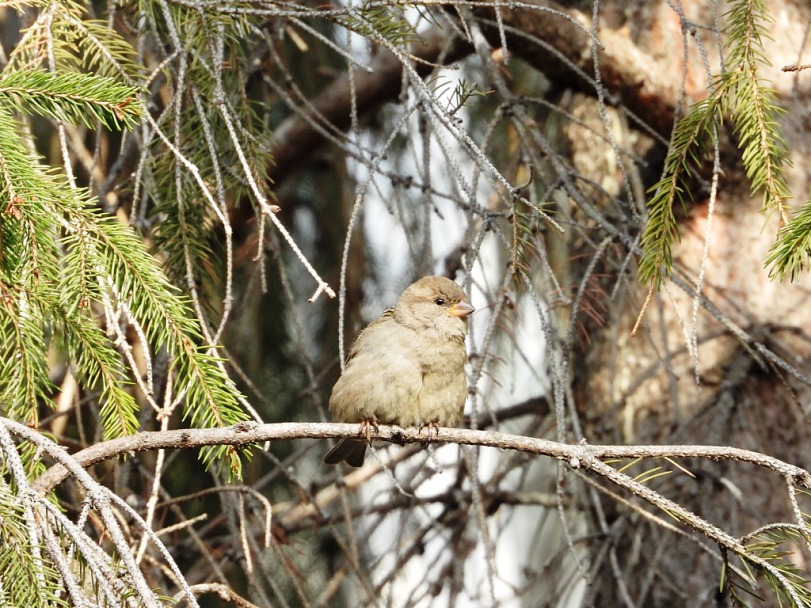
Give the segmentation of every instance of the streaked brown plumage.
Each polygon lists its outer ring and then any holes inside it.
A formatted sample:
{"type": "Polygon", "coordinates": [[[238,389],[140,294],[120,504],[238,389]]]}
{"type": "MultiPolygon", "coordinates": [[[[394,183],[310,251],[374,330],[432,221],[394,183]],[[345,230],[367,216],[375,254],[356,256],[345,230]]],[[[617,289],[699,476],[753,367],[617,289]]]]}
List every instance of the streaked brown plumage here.
{"type": "MultiPolygon", "coordinates": [[[[464,367],[467,357],[464,339],[467,332],[467,316],[474,311],[461,288],[445,277],[429,276],[416,281],[404,291],[396,305],[362,331],[351,350],[343,373],[333,388],[329,406],[335,421],[392,424],[403,426],[455,426],[462,416],[467,390],[467,382],[464,367]]],[[[363,439],[342,439],[324,458],[325,463],[334,464],[344,461],[355,467],[363,466],[367,442],[363,439]]]]}

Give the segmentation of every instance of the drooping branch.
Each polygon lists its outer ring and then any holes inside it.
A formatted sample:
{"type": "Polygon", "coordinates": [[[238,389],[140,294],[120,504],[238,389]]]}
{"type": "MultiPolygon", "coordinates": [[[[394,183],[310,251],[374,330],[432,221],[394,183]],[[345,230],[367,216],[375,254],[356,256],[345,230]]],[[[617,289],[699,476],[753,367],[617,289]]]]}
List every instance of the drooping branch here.
{"type": "MultiPolygon", "coordinates": [[[[560,88],[569,88],[596,97],[595,72],[591,53],[584,52],[594,41],[590,41],[591,19],[580,12],[550,0],[524,0],[520,4],[493,2],[493,8],[480,6],[472,12],[482,20],[482,30],[491,45],[495,48],[502,46],[494,10],[500,11],[509,53],[522,59],[543,73],[560,88]]],[[[600,78],[609,103],[625,107],[658,134],[668,137],[673,125],[674,113],[679,97],[678,85],[649,56],[625,34],[605,27],[599,27],[595,33],[600,45],[600,78]]]]}
{"type": "MultiPolygon", "coordinates": [[[[494,49],[502,46],[494,10],[500,10],[508,53],[521,59],[542,72],[558,86],[596,96],[594,65],[590,53],[582,52],[589,44],[589,21],[583,14],[548,0],[530,0],[519,3],[492,2],[492,7],[479,5],[472,12],[480,21],[483,32],[494,49]]],[[[672,128],[675,110],[679,100],[679,88],[656,64],[653,59],[621,32],[605,28],[597,31],[600,47],[600,78],[610,104],[625,107],[653,132],[667,139],[672,128]]],[[[328,130],[346,131],[350,125],[352,90],[350,76],[346,72],[333,80],[311,103],[321,117],[293,114],[274,131],[274,164],[268,171],[278,182],[294,171],[304,160],[324,143],[325,137],[315,123],[328,130]]],[[[399,95],[402,83],[402,65],[396,57],[385,49],[380,49],[370,62],[370,70],[355,69],[353,75],[357,113],[362,117],[399,95]]],[[[418,61],[416,68],[419,75],[426,75],[440,58],[446,66],[473,52],[473,46],[458,39],[447,47],[447,30],[434,29],[408,50],[418,61]]]]}
{"type": "MultiPolygon", "coordinates": [[[[328,130],[346,131],[350,126],[352,98],[352,86],[349,74],[342,74],[329,84],[312,103],[317,115],[305,117],[298,114],[290,116],[274,131],[273,164],[268,173],[274,180],[279,181],[295,170],[302,161],[324,143],[325,139],[320,130],[314,126],[313,121],[328,130]]],[[[363,116],[387,102],[395,99],[401,90],[402,78],[402,65],[392,53],[382,49],[370,62],[369,70],[355,69],[353,75],[356,107],[359,116],[363,116]]],[[[409,53],[419,61],[415,67],[420,75],[427,74],[443,52],[446,42],[445,36],[434,30],[420,42],[412,45],[409,53]]],[[[447,64],[456,61],[472,51],[472,46],[458,43],[445,50],[443,59],[447,64]]]]}

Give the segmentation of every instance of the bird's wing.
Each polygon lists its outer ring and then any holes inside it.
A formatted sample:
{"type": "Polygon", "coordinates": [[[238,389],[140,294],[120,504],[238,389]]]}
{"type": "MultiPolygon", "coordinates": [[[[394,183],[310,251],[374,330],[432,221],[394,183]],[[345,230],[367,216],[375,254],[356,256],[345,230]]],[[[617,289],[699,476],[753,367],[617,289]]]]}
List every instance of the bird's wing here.
{"type": "Polygon", "coordinates": [[[392,307],[383,312],[381,316],[364,328],[358,336],[355,342],[351,348],[345,360],[345,367],[354,358],[363,347],[364,340],[363,338],[364,334],[373,333],[379,326],[384,325],[393,320],[393,314],[394,308],[392,307]]]}
{"type": "Polygon", "coordinates": [[[334,386],[330,401],[330,409],[336,418],[345,421],[355,421],[370,417],[382,423],[396,422],[403,408],[415,407],[423,380],[421,363],[413,354],[414,331],[397,323],[388,312],[364,330],[358,338],[342,375],[334,386]]]}

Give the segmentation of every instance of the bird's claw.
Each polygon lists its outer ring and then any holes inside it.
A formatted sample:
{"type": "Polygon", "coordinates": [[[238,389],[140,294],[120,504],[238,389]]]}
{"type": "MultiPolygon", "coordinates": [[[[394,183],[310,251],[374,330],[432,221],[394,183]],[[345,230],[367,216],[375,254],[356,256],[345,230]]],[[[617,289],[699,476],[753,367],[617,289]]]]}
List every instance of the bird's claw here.
{"type": "Polygon", "coordinates": [[[433,432],[434,437],[438,437],[439,433],[439,424],[435,421],[430,421],[419,426],[418,431],[418,435],[421,435],[424,429],[427,429],[427,433],[429,438],[433,432]]]}
{"type": "Polygon", "coordinates": [[[374,418],[366,418],[361,421],[360,425],[360,429],[358,435],[365,438],[371,444],[372,434],[372,428],[375,434],[379,433],[379,428],[377,422],[374,418]]]}

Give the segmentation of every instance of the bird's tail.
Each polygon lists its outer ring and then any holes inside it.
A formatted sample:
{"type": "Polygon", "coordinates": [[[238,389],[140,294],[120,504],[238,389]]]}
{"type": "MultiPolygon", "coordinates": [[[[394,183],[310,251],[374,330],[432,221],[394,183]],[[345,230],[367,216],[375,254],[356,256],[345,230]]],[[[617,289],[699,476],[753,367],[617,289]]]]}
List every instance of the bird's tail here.
{"type": "Polygon", "coordinates": [[[323,461],[327,464],[335,465],[341,462],[345,462],[351,466],[356,467],[361,467],[364,462],[366,450],[366,441],[359,439],[352,439],[344,438],[339,441],[325,456],[323,461]]]}

